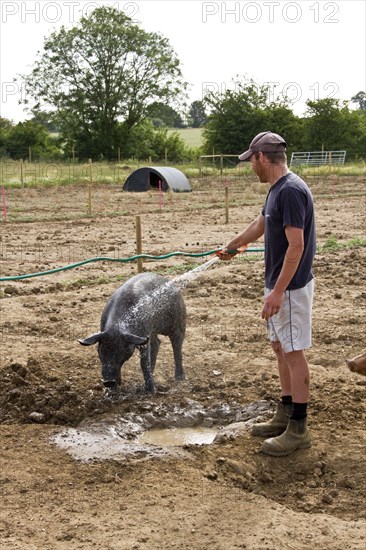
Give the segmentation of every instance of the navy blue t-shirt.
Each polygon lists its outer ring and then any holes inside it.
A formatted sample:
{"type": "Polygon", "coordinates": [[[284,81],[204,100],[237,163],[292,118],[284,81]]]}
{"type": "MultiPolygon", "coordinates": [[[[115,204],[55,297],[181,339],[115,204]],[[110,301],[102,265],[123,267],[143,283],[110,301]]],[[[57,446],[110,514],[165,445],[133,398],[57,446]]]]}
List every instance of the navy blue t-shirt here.
{"type": "Polygon", "coordinates": [[[313,200],[311,193],[305,182],[296,174],[289,172],[288,174],[280,178],[269,190],[262,213],[265,220],[265,283],[267,288],[273,289],[280,273],[288,246],[285,230],[286,226],[304,229],[304,250],[297,270],[286,290],[302,288],[313,278],[312,265],[316,249],[316,237],[313,200]]]}

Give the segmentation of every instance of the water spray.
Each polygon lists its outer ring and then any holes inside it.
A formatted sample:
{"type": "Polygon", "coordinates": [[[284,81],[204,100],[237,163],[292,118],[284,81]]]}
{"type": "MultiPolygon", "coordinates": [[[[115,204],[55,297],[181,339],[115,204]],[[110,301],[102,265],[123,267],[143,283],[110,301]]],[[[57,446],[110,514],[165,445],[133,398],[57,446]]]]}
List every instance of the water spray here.
{"type": "Polygon", "coordinates": [[[181,275],[173,279],[174,284],[180,287],[184,287],[187,283],[195,279],[204,271],[205,271],[220,261],[222,256],[228,254],[233,256],[237,254],[246,251],[249,245],[244,245],[237,249],[231,250],[221,249],[214,252],[213,257],[204,263],[181,275]]]}

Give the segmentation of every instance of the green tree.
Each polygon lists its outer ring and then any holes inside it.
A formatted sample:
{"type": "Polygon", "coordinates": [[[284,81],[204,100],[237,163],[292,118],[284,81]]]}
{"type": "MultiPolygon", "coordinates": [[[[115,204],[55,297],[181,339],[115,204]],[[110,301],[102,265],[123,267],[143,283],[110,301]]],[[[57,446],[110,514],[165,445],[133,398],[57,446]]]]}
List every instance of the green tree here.
{"type": "Polygon", "coordinates": [[[146,111],[147,117],[151,119],[155,127],[165,127],[172,128],[170,127],[180,128],[184,126],[184,124],[181,116],[175,109],[168,105],[164,103],[160,102],[155,102],[147,107],[146,111]]]}
{"type": "Polygon", "coordinates": [[[204,138],[203,150],[209,154],[214,150],[217,154],[221,153],[234,154],[239,153],[242,149],[255,134],[264,129],[264,120],[259,120],[260,114],[266,103],[266,90],[258,89],[254,82],[250,81],[236,83],[235,90],[228,89],[224,92],[219,94],[209,93],[204,97],[205,104],[210,110],[205,127],[203,131],[203,140],[204,138]]]}
{"type": "Polygon", "coordinates": [[[6,147],[9,134],[13,126],[13,122],[8,119],[1,117],[0,118],[0,157],[2,156],[6,156],[7,154],[7,149],[6,147]]]}
{"type": "Polygon", "coordinates": [[[26,83],[28,93],[35,101],[35,110],[54,110],[55,121],[64,137],[77,142],[79,156],[105,157],[110,158],[115,157],[118,135],[118,122],[122,120],[129,131],[145,118],[148,105],[156,100],[167,103],[182,93],[185,87],[180,68],[180,63],[168,40],[159,34],[144,31],[122,12],[112,7],[100,7],[81,19],[78,25],[68,30],[64,27],[52,33],[44,42],[44,50],[30,74],[22,77],[26,83]]]}
{"type": "Polygon", "coordinates": [[[0,136],[4,136],[13,126],[14,125],[12,121],[3,117],[0,117],[0,136]]]}
{"type": "Polygon", "coordinates": [[[199,100],[196,100],[191,103],[188,113],[189,124],[194,128],[199,128],[205,126],[207,118],[204,102],[199,100]]]}
{"type": "Polygon", "coordinates": [[[6,149],[9,156],[14,159],[28,158],[29,152],[29,148],[31,148],[32,158],[54,158],[57,154],[57,148],[53,143],[46,129],[42,126],[32,121],[29,120],[15,125],[8,131],[6,139],[6,149]]]}
{"type": "Polygon", "coordinates": [[[58,128],[53,121],[52,113],[47,113],[43,111],[35,111],[31,119],[34,122],[44,127],[48,132],[53,133],[57,133],[59,129],[58,128]]]}
{"type": "Polygon", "coordinates": [[[266,128],[270,129],[284,137],[287,143],[287,155],[289,160],[290,160],[292,152],[303,150],[304,144],[304,126],[303,121],[299,117],[295,115],[290,107],[282,103],[272,102],[265,108],[266,124],[266,128]]]}
{"type": "Polygon", "coordinates": [[[359,121],[360,133],[357,142],[357,150],[356,159],[361,159],[365,161],[366,161],[366,110],[361,110],[363,111],[358,112],[359,117],[359,121]]]}
{"type": "Polygon", "coordinates": [[[192,160],[194,156],[192,151],[187,147],[182,139],[177,132],[170,133],[166,128],[155,128],[150,120],[146,119],[129,131],[129,140],[126,148],[126,141],[123,141],[123,135],[128,131],[125,125],[121,124],[119,128],[121,141],[125,143],[123,154],[124,158],[134,157],[140,160],[146,160],[149,156],[154,161],[163,161],[166,153],[169,162],[179,162],[192,160]]]}
{"type": "Polygon", "coordinates": [[[356,95],[351,98],[351,101],[358,104],[359,106],[359,110],[364,111],[366,110],[366,92],[362,91],[359,91],[356,95]]]}
{"type": "Polygon", "coordinates": [[[365,158],[365,149],[361,148],[365,141],[364,111],[351,111],[348,106],[347,102],[338,100],[331,98],[326,98],[315,101],[307,101],[307,115],[304,120],[305,140],[305,149],[311,151],[322,150],[323,146],[325,150],[347,150],[347,160],[359,158],[365,158]]]}
{"type": "Polygon", "coordinates": [[[219,95],[211,93],[205,97],[205,102],[209,107],[211,111],[209,115],[203,132],[205,152],[212,153],[213,149],[216,153],[239,154],[244,148],[248,146],[253,137],[260,132],[270,130],[284,136],[291,147],[295,148],[301,136],[301,122],[292,112],[285,99],[278,101],[269,101],[269,88],[264,85],[258,85],[252,80],[236,81],[234,90],[227,90],[219,95]]]}
{"type": "Polygon", "coordinates": [[[177,132],[169,133],[167,129],[160,129],[155,132],[152,147],[154,152],[152,158],[155,160],[164,160],[166,155],[169,162],[181,162],[191,160],[190,150],[186,146],[183,140],[177,132]]]}

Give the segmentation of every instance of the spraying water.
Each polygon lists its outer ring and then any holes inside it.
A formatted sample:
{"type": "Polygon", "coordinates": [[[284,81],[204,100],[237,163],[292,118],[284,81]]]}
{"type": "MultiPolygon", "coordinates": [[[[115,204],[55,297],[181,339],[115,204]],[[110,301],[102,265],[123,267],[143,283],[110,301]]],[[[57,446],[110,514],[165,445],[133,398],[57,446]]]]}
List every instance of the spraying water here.
{"type": "Polygon", "coordinates": [[[167,300],[169,300],[174,289],[181,289],[186,287],[188,283],[194,280],[198,277],[205,271],[221,260],[216,255],[215,257],[185,273],[170,280],[147,295],[143,295],[129,310],[127,315],[121,320],[120,325],[122,332],[126,326],[129,325],[133,319],[139,319],[153,310],[157,314],[164,309],[167,300]]]}
{"type": "Polygon", "coordinates": [[[180,288],[184,288],[189,282],[195,279],[200,276],[203,271],[205,271],[215,264],[220,261],[219,257],[215,255],[215,257],[185,273],[184,274],[174,278],[171,282],[180,288]]]}
{"type": "MultiPolygon", "coordinates": [[[[222,260],[216,255],[210,259],[206,262],[182,275],[175,278],[170,282],[180,288],[183,288],[191,281],[195,279],[204,271],[205,271],[218,262],[222,260]]],[[[245,252],[249,246],[245,244],[236,249],[237,250],[227,251],[230,253],[236,253],[234,254],[245,252]]]]}

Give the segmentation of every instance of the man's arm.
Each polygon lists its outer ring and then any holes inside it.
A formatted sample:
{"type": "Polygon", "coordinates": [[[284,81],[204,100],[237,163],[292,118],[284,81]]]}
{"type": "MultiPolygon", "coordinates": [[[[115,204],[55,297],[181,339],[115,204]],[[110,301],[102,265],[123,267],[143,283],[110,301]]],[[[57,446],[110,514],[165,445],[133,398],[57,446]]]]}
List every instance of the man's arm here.
{"type": "Polygon", "coordinates": [[[244,230],[233,238],[225,247],[223,253],[220,253],[220,258],[225,260],[230,259],[236,254],[225,254],[225,251],[232,250],[236,250],[242,246],[254,242],[264,234],[264,218],[261,213],[257,218],[250,223],[244,230]]]}
{"type": "Polygon", "coordinates": [[[272,291],[265,297],[264,306],[262,312],[262,318],[267,320],[279,311],[283,300],[285,290],[291,281],[296,272],[302,256],[304,247],[303,229],[289,226],[286,226],[285,230],[288,246],[280,274],[272,291]]]}

